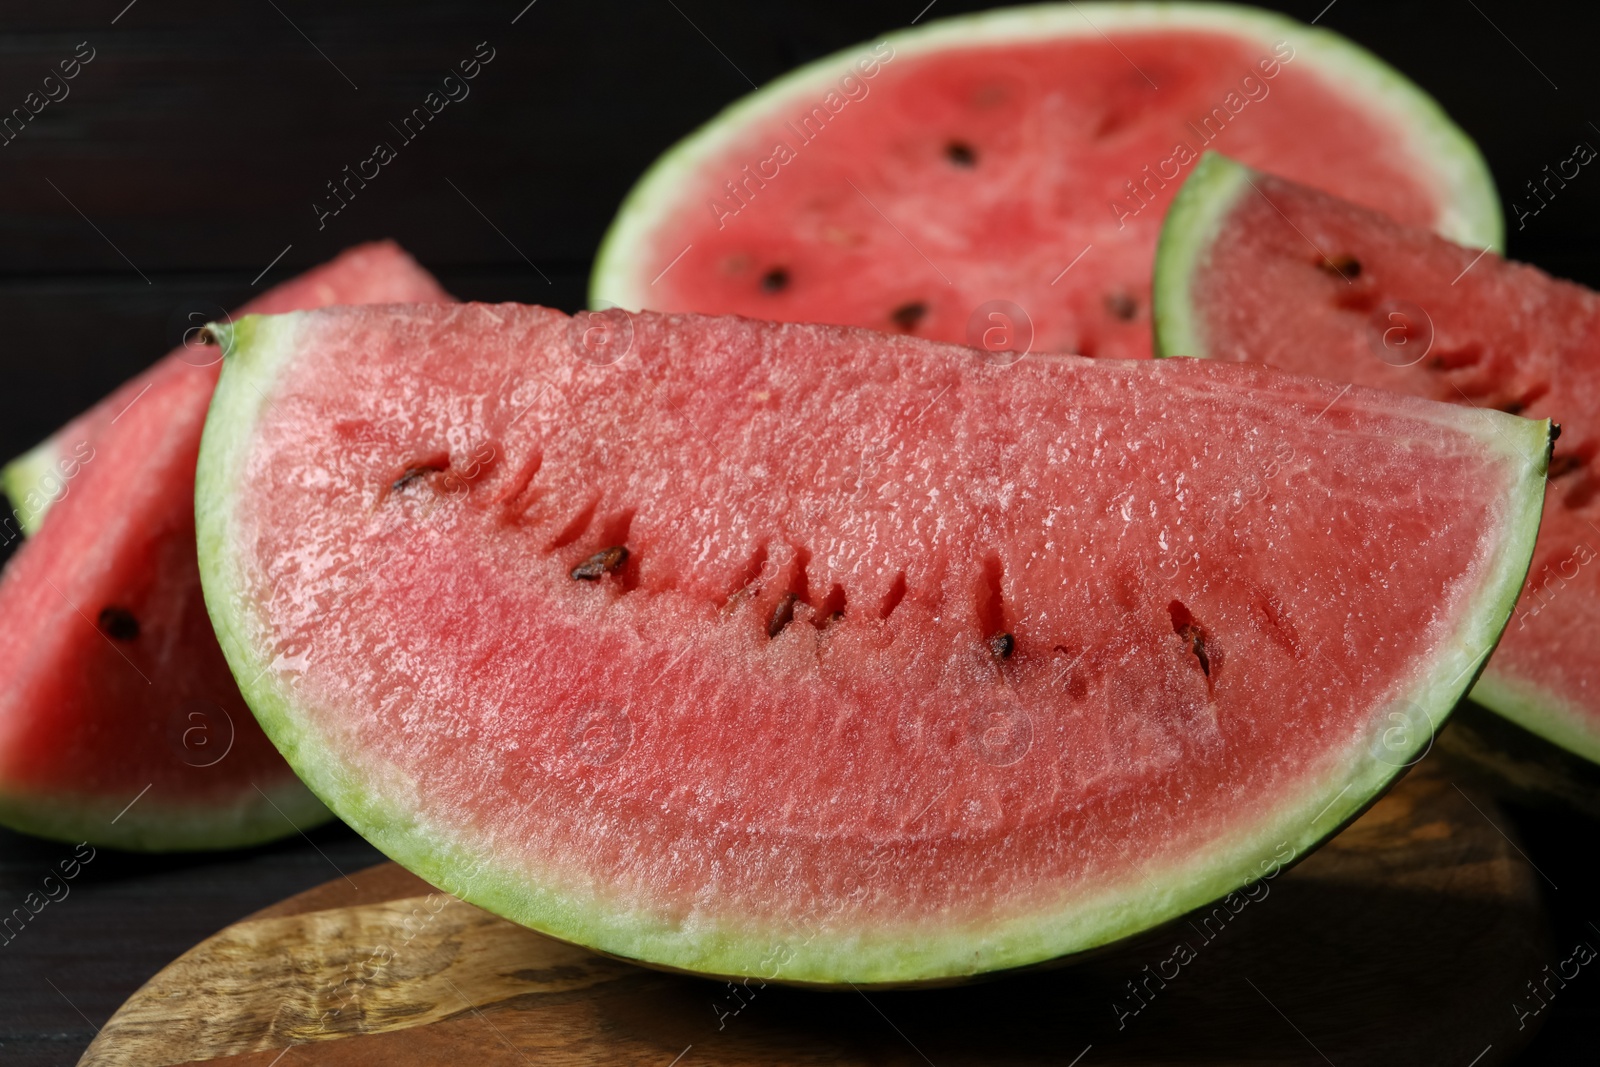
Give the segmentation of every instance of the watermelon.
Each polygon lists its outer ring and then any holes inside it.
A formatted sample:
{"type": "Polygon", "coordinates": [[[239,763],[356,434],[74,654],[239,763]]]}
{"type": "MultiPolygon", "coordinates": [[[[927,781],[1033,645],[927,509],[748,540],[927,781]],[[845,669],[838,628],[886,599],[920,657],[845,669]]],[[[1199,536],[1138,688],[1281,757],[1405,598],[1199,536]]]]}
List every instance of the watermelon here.
{"type": "Polygon", "coordinates": [[[1170,212],[1156,272],[1157,347],[1162,353],[1263,361],[1285,369],[1452,402],[1556,419],[1566,428],[1553,457],[1538,546],[1515,620],[1471,696],[1536,735],[1593,761],[1600,761],[1600,503],[1595,455],[1600,449],[1600,295],[1478,248],[1461,246],[1308,188],[1213,155],[1199,165],[1170,212]]]}
{"type": "Polygon", "coordinates": [[[1370,53],[1334,33],[1256,9],[1219,4],[1081,3],[1008,9],[937,21],[813,62],[739,101],[664,155],[630,192],[605,239],[592,275],[590,305],[739,314],[771,319],[849,324],[1008,351],[1049,351],[1121,357],[1149,356],[1149,278],[1162,215],[1200,153],[1212,146],[1476,246],[1499,244],[1503,227],[1491,177],[1478,151],[1432,99],[1370,53]]]}
{"type": "Polygon", "coordinates": [[[851,328],[613,310],[577,319],[537,307],[467,306],[318,310],[221,326],[227,357],[200,453],[196,508],[205,599],[236,678],[268,734],[327,805],[392,857],[445,890],[551,935],[661,967],[805,983],[902,983],[955,978],[1074,954],[1150,928],[1278,869],[1356,815],[1422,752],[1495,643],[1527,570],[1542,494],[1549,424],[1232,364],[1039,356],[998,363],[971,349],[851,328]]]}
{"type": "MultiPolygon", "coordinates": [[[[165,376],[191,375],[190,367],[212,367],[221,359],[216,350],[197,343],[205,318],[194,318],[179,348],[67,423],[36,446],[0,468],[0,488],[10,500],[20,532],[29,536],[41,526],[45,513],[59,496],[65,495],[87,457],[92,459],[95,439],[155,383],[165,376]]],[[[332,260],[272,288],[244,305],[239,314],[284,312],[330,305],[451,299],[425,271],[391,240],[351,247],[332,260]]]]}
{"type": "MultiPolygon", "coordinates": [[[[199,585],[193,519],[194,469],[206,408],[220,368],[220,352],[195,338],[66,426],[25,460],[8,469],[7,489],[34,532],[0,575],[0,753],[0,823],[43,836],[142,850],[236,847],[279,837],[329,818],[255,724],[233,681],[206,616],[199,585]],[[26,470],[45,465],[55,478],[35,483],[26,470]]],[[[258,299],[256,307],[291,309],[337,300],[449,300],[433,279],[392,243],[360,247],[258,299]]]]}

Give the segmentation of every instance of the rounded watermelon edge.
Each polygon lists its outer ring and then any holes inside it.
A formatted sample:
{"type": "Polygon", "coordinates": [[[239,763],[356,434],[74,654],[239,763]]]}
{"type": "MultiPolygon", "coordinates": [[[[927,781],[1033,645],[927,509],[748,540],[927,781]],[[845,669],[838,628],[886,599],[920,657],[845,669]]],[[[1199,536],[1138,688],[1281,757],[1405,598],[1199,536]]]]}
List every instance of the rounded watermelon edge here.
{"type": "Polygon", "coordinates": [[[1549,743],[1580,756],[1594,764],[1600,764],[1600,738],[1594,730],[1551,695],[1532,687],[1519,685],[1489,673],[1479,680],[1470,694],[1473,699],[1523,729],[1549,743]]]}
{"type": "Polygon", "coordinates": [[[99,798],[56,797],[43,800],[37,796],[23,799],[0,795],[0,825],[41,838],[69,842],[88,840],[97,846],[146,853],[202,852],[245,848],[269,843],[333,820],[334,814],[296,780],[261,792],[260,799],[236,806],[198,810],[192,805],[164,806],[158,797],[140,795],[127,803],[99,798]]]}
{"type": "MultiPolygon", "coordinates": [[[[261,725],[308,786],[326,805],[391,858],[447,892],[551,936],[662,969],[738,977],[754,975],[774,944],[790,943],[780,930],[677,929],[640,914],[619,914],[593,897],[587,900],[528,881],[435,831],[407,800],[415,792],[405,776],[393,772],[375,785],[357,780],[325,752],[297,709],[294,689],[269,668],[254,638],[263,626],[243,596],[229,556],[231,504],[237,497],[256,421],[270,400],[277,372],[293,358],[303,314],[244,318],[232,326],[215,328],[228,355],[204,434],[197,481],[197,527],[202,581],[213,624],[239,685],[261,725]]],[[[1183,866],[1164,872],[1146,871],[1086,909],[1029,915],[979,940],[962,932],[913,944],[816,937],[799,946],[782,973],[762,977],[791,984],[893,986],[959,980],[977,973],[1028,967],[1103,947],[1176,919],[1261,877],[1261,862],[1286,844],[1298,859],[1362,813],[1431,745],[1433,735],[1472,683],[1508,620],[1525,576],[1538,528],[1550,424],[1519,419],[1521,433],[1474,425],[1487,450],[1504,454],[1516,473],[1504,530],[1476,606],[1413,691],[1396,696],[1395,707],[1413,703],[1427,715],[1431,729],[1398,752],[1384,735],[1371,739],[1366,756],[1183,866]]]]}
{"type": "Polygon", "coordinates": [[[1207,346],[1192,312],[1191,285],[1199,260],[1221,224],[1249,183],[1252,169],[1220,153],[1209,151],[1203,154],[1169,206],[1158,242],[1152,281],[1152,322],[1154,355],[1158,358],[1182,356],[1207,357],[1207,346]]]}
{"type": "MultiPolygon", "coordinates": [[[[1167,215],[1158,246],[1153,285],[1154,348],[1157,358],[1184,356],[1210,358],[1209,347],[1194,313],[1190,284],[1206,250],[1241,195],[1252,185],[1253,168],[1218,153],[1206,153],[1176,196],[1167,215]]],[[[1471,698],[1539,739],[1595,763],[1600,763],[1600,737],[1552,694],[1504,679],[1488,671],[1473,685],[1471,698]]]]}
{"type": "MultiPolygon", "coordinates": [[[[947,18],[885,35],[883,40],[908,55],[954,46],[1094,35],[1105,29],[1193,28],[1269,35],[1292,34],[1297,53],[1303,50],[1310,63],[1337,76],[1342,89],[1367,97],[1377,111],[1396,115],[1407,121],[1418,156],[1431,161],[1444,184],[1438,233],[1458,242],[1500,250],[1504,239],[1504,222],[1492,175],[1479,149],[1433,98],[1378,56],[1334,32],[1249,6],[1224,3],[1087,3],[1005,8],[947,18]]],[[[590,275],[589,304],[596,308],[619,306],[634,309],[651,308],[636,252],[647,243],[683,180],[692,178],[698,164],[732,142],[752,120],[774,112],[795,96],[827,87],[859,57],[859,44],[805,64],[736,100],[664,152],[632,186],[603,237],[590,275]]]]}

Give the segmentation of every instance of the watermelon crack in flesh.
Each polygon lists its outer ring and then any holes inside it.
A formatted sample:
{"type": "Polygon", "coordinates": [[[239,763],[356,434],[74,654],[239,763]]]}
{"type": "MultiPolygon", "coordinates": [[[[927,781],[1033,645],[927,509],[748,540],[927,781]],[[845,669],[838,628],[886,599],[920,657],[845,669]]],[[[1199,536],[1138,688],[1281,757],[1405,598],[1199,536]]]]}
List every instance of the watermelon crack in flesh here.
{"type": "Polygon", "coordinates": [[[1359,206],[1217,155],[1200,162],[1170,211],[1158,255],[1155,283],[1157,352],[1269,363],[1288,370],[1467,405],[1554,419],[1565,428],[1553,450],[1540,538],[1516,615],[1471,697],[1536,735],[1588,760],[1600,763],[1600,566],[1600,468],[1600,294],[1474,247],[1457,245],[1359,206]]]}
{"type": "Polygon", "coordinates": [[[604,238],[591,279],[589,304],[846,324],[977,346],[1133,358],[1150,355],[1149,274],[1163,213],[1201,153],[1213,147],[1479,247],[1500,244],[1503,228],[1492,178],[1476,147],[1431,98],[1383,61],[1334,32],[1252,7],[1202,3],[1039,4],[935,20],[812,62],[735,102],[665,153],[630,191],[604,238]]]}
{"type": "MultiPolygon", "coordinates": [[[[136,376],[5,470],[2,481],[28,534],[0,579],[0,823],[36,835],[146,851],[234,848],[288,836],[331,818],[259,729],[234,682],[211,627],[201,595],[194,531],[194,474],[202,427],[222,360],[220,350],[188,336],[184,345],[136,376]]],[[[334,302],[450,300],[434,279],[391,241],[351,247],[331,261],[260,294],[246,310],[284,311],[334,302]]]]}
{"type": "Polygon", "coordinates": [[[513,305],[326,310],[246,319],[223,329],[230,352],[205,430],[195,497],[203,584],[219,640],[257,718],[312,790],[378,847],[440,888],[553,936],[661,967],[802,983],[907,983],[965,976],[1079,953],[1163,923],[1261,876],[1264,862],[1305,853],[1371,802],[1426,746],[1497,640],[1527,569],[1543,486],[1549,424],[1236,365],[1031,356],[1002,366],[969,349],[850,328],[613,311],[601,317],[630,342],[623,358],[600,366],[583,347],[595,320],[513,305]]]}

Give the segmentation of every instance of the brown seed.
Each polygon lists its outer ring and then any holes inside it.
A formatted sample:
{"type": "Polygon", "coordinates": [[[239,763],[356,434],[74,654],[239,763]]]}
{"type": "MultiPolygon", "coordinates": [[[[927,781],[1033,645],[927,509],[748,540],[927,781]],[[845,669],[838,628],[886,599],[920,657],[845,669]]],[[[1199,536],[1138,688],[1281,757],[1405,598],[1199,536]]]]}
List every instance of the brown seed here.
{"type": "Polygon", "coordinates": [[[775,606],[767,626],[767,634],[768,638],[775,638],[793,620],[794,608],[798,598],[796,593],[790,592],[784,594],[775,606]]]}
{"type": "Polygon", "coordinates": [[[629,550],[624,546],[612,546],[593,554],[570,571],[570,577],[575,580],[596,581],[608,573],[614,573],[625,564],[629,556],[629,550]]]}
{"type": "Polygon", "coordinates": [[[102,632],[112,639],[120,641],[133,641],[139,636],[140,628],[136,617],[126,609],[114,606],[109,606],[102,609],[98,617],[98,625],[102,632]]]}
{"type": "Polygon", "coordinates": [[[1012,655],[1015,648],[1015,640],[1013,634],[1005,631],[990,638],[988,644],[991,655],[998,660],[1008,660],[1012,655]]]}
{"type": "Polygon", "coordinates": [[[1136,315],[1138,308],[1137,302],[1131,295],[1124,293],[1117,293],[1106,296],[1105,305],[1110,314],[1121,321],[1131,321],[1136,315]]]}
{"type": "Polygon", "coordinates": [[[928,310],[927,304],[921,301],[915,301],[899,306],[891,312],[891,319],[901,330],[909,332],[915,328],[925,316],[928,310]]]}

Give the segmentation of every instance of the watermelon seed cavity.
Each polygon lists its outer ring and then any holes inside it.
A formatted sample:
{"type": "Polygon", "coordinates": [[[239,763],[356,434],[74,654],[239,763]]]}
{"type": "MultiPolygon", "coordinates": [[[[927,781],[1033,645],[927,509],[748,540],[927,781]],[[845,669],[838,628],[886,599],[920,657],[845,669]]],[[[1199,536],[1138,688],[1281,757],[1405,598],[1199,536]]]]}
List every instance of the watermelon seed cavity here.
{"type": "Polygon", "coordinates": [[[553,552],[575,543],[591,526],[600,498],[596,496],[575,516],[546,547],[546,552],[553,552]]]}
{"type": "Polygon", "coordinates": [[[819,609],[814,624],[820,629],[843,618],[847,600],[842,584],[834,583],[819,609]]]}
{"type": "Polygon", "coordinates": [[[723,610],[731,608],[750,590],[760,581],[774,576],[775,572],[769,574],[768,546],[764,542],[756,550],[733,584],[723,610]]]}
{"type": "Polygon", "coordinates": [[[1011,633],[1003,591],[1004,567],[998,555],[991,552],[983,558],[981,580],[977,586],[974,607],[981,634],[989,635],[986,639],[990,650],[999,660],[1009,656],[1012,643],[1011,633]],[[1002,638],[1006,638],[1007,650],[1003,656],[998,650],[996,644],[1002,638]]]}
{"type": "Polygon", "coordinates": [[[1174,632],[1186,643],[1198,662],[1209,683],[1212,671],[1210,657],[1207,647],[1207,636],[1204,630],[1195,620],[1185,605],[1180,600],[1172,600],[1168,606],[1174,632]]]}
{"type": "Polygon", "coordinates": [[[1434,369],[1447,370],[1463,369],[1474,366],[1480,362],[1483,356],[1482,348],[1476,344],[1468,344],[1454,349],[1440,349],[1429,363],[1434,369]]]}
{"type": "Polygon", "coordinates": [[[778,601],[767,624],[766,633],[769,638],[776,638],[789,624],[793,619],[795,605],[799,597],[793,592],[786,592],[778,601]]]}
{"type": "Polygon", "coordinates": [[[887,620],[903,600],[907,591],[907,584],[905,575],[902,571],[897,574],[884,598],[880,611],[880,618],[887,620]]]}
{"type": "Polygon", "coordinates": [[[391,483],[390,492],[397,492],[403,490],[417,480],[429,474],[448,470],[450,463],[448,456],[442,454],[413,464],[407,467],[400,476],[391,483]]]}
{"type": "Polygon", "coordinates": [[[988,642],[989,649],[994,658],[1001,661],[1008,660],[1013,654],[1015,647],[1015,640],[1013,634],[1006,632],[1002,632],[991,637],[988,642]]]}

